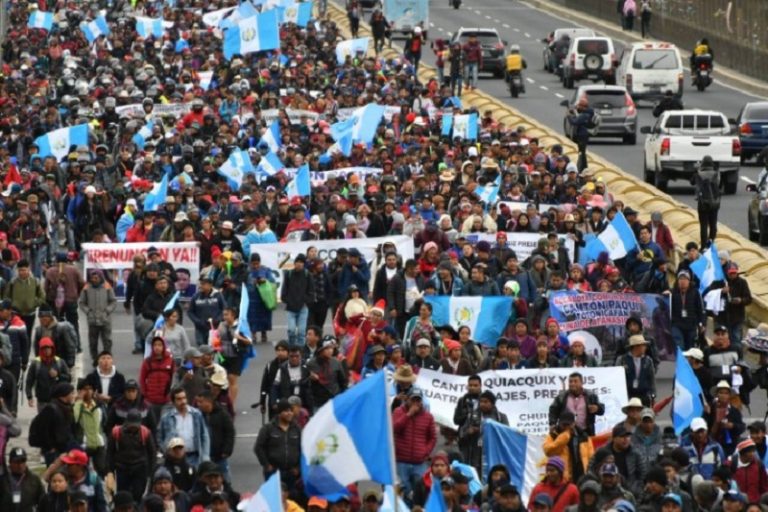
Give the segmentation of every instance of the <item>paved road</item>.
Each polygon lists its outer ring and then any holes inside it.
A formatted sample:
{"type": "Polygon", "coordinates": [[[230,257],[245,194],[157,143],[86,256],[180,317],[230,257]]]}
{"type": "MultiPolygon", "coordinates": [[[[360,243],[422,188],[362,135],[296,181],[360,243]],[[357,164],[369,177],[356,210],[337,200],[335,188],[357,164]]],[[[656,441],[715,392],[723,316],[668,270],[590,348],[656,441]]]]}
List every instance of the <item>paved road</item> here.
{"type": "MultiPolygon", "coordinates": [[[[527,82],[527,94],[513,100],[510,96],[503,80],[485,76],[480,82],[480,88],[562,133],[564,110],[558,103],[572,96],[574,90],[565,90],[555,75],[543,71],[541,54],[544,46],[540,40],[556,28],[574,26],[573,22],[560,19],[517,0],[466,0],[458,11],[449,7],[446,0],[431,1],[430,10],[430,39],[446,38],[459,27],[494,27],[509,44],[519,44],[528,64],[525,74],[527,82]]],[[[686,107],[715,109],[735,118],[743,104],[756,98],[719,84],[715,74],[715,84],[702,94],[690,88],[690,79],[686,77],[686,87],[683,100],[686,107]]],[[[618,140],[603,139],[592,146],[593,151],[630,173],[642,178],[644,136],[640,135],[636,146],[622,146],[618,140]]],[[[751,195],[745,191],[746,182],[742,179],[737,195],[725,197],[720,210],[720,221],[746,236],[746,205],[751,195]]],[[[669,194],[689,205],[694,205],[691,186],[684,182],[670,182],[669,194]]],[[[640,105],[640,126],[651,125],[654,120],[649,103],[644,103],[640,105]]],[[[741,168],[741,177],[755,180],[760,170],[754,165],[741,168]]],[[[424,55],[425,61],[434,65],[434,56],[427,50],[424,55]]],[[[621,42],[615,41],[619,55],[623,46],[621,42]]]]}

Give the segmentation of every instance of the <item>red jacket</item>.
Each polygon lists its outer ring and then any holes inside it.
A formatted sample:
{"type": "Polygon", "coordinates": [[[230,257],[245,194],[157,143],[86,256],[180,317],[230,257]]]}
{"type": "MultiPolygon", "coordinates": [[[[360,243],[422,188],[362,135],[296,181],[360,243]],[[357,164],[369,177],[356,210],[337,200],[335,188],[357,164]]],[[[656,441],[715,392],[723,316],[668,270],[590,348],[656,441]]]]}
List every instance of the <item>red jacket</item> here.
{"type": "Polygon", "coordinates": [[[733,457],[730,465],[733,478],[741,492],[746,494],[750,503],[758,503],[762,494],[768,491],[768,475],[763,464],[756,459],[750,465],[738,467],[737,456],[733,457]]]}
{"type": "Polygon", "coordinates": [[[402,463],[419,464],[428,459],[436,444],[437,439],[435,422],[432,415],[425,409],[410,418],[407,413],[407,404],[396,408],[393,414],[393,421],[395,448],[396,461],[402,463]]]}
{"type": "Polygon", "coordinates": [[[140,370],[140,378],[139,383],[142,394],[148,403],[156,405],[165,404],[169,403],[169,396],[175,368],[173,360],[169,351],[166,351],[162,359],[157,359],[153,357],[145,358],[142,363],[140,370]]]}
{"type": "MultiPolygon", "coordinates": [[[[665,256],[669,256],[674,249],[674,241],[672,237],[671,232],[669,228],[666,224],[662,223],[657,227],[655,241],[660,247],[665,256]]],[[[652,230],[652,223],[649,223],[648,227],[652,230]]]]}
{"type": "Polygon", "coordinates": [[[540,494],[548,494],[553,501],[552,512],[562,512],[570,506],[579,504],[579,491],[575,484],[568,482],[564,482],[557,486],[551,484],[545,480],[538,483],[532,490],[529,500],[528,509],[533,511],[533,505],[535,497],[540,494]],[[560,491],[564,485],[564,490],[560,491]]]}

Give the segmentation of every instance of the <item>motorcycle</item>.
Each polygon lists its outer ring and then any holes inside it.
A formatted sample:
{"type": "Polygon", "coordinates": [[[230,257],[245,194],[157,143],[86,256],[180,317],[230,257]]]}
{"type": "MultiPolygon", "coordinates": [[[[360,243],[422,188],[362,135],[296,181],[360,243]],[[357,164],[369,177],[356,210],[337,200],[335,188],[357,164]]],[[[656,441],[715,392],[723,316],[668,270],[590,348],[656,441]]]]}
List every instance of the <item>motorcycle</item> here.
{"type": "Polygon", "coordinates": [[[517,98],[520,94],[524,92],[524,87],[521,74],[519,73],[513,73],[508,76],[508,82],[510,93],[513,98],[517,98]]]}
{"type": "Polygon", "coordinates": [[[704,91],[707,87],[711,85],[713,80],[712,77],[713,64],[711,55],[700,55],[694,58],[694,77],[693,82],[699,92],[704,91]]]}

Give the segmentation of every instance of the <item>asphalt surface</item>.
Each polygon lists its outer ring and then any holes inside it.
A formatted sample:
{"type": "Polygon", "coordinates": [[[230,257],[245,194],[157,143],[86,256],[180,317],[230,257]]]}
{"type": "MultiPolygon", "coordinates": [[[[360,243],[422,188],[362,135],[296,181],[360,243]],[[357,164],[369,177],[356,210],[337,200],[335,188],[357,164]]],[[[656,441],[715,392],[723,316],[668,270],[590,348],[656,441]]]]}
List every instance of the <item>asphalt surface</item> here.
{"type": "MultiPolygon", "coordinates": [[[[433,40],[439,38],[449,39],[451,34],[461,27],[495,28],[508,44],[518,44],[528,65],[525,75],[527,93],[513,100],[503,79],[497,79],[488,74],[482,74],[479,83],[480,89],[506,102],[515,108],[561,133],[566,108],[559,105],[562,100],[571,98],[575,91],[563,88],[557,76],[544,71],[542,56],[544,45],[540,40],[557,28],[576,26],[574,22],[561,19],[518,0],[465,0],[458,11],[448,6],[448,1],[431,1],[429,39],[433,40]]],[[[686,76],[683,101],[686,108],[712,109],[723,112],[728,118],[735,118],[744,104],[759,98],[722,85],[718,80],[717,62],[715,63],[714,84],[701,94],[690,86],[690,77],[686,76]]],[[[627,172],[642,179],[644,135],[639,134],[636,146],[622,145],[620,139],[597,139],[590,145],[590,149],[627,172]]],[[[746,206],[752,195],[745,190],[748,180],[755,181],[760,170],[754,163],[741,167],[741,181],[736,195],[723,197],[719,220],[743,235],[747,236],[747,215],[746,206]]],[[[686,205],[695,206],[692,187],[685,181],[671,181],[667,192],[686,205]]],[[[639,118],[638,126],[651,126],[655,121],[652,115],[652,104],[642,101],[638,106],[639,118]]],[[[434,55],[426,48],[422,59],[429,64],[434,64],[434,55]]],[[[624,44],[614,38],[618,57],[624,44]]],[[[590,84],[587,80],[577,84],[590,84]]]]}

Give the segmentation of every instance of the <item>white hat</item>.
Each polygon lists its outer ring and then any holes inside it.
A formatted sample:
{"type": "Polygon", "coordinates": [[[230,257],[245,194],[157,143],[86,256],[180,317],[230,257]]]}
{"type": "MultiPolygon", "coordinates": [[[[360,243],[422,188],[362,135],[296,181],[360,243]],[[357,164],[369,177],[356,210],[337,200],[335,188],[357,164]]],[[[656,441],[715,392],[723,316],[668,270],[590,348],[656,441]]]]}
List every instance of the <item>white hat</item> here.
{"type": "Polygon", "coordinates": [[[233,223],[230,221],[224,221],[223,223],[222,221],[221,229],[232,230],[234,229],[233,223]]]}
{"type": "Polygon", "coordinates": [[[90,193],[94,194],[98,191],[96,189],[93,185],[89,185],[84,189],[85,194],[89,194],[90,193]]]}
{"type": "Polygon", "coordinates": [[[312,225],[317,224],[322,224],[320,217],[317,215],[312,215],[310,219],[310,222],[312,225]]]}
{"type": "Polygon", "coordinates": [[[648,343],[642,335],[638,334],[629,337],[629,347],[641,346],[642,345],[647,345],[648,343]]]}
{"type": "Polygon", "coordinates": [[[171,449],[179,446],[184,447],[185,445],[183,438],[179,437],[174,437],[169,440],[167,444],[167,449],[171,449]]]}
{"type": "Polygon", "coordinates": [[[138,207],[136,199],[132,198],[131,198],[126,201],[126,207],[129,206],[136,208],[138,207]]]}
{"type": "Polygon", "coordinates": [[[632,408],[638,408],[643,410],[644,406],[639,398],[635,397],[630,399],[628,403],[623,407],[622,408],[622,413],[626,414],[629,409],[632,408]]]}
{"type": "Polygon", "coordinates": [[[241,202],[247,201],[251,201],[252,199],[250,195],[246,195],[241,198],[241,202]]]}
{"type": "Polygon", "coordinates": [[[729,389],[730,391],[731,387],[730,384],[725,380],[721,380],[717,383],[716,388],[717,390],[722,389],[729,389]]]}
{"type": "Polygon", "coordinates": [[[690,426],[692,432],[695,432],[704,429],[704,430],[708,430],[708,426],[706,421],[702,418],[701,417],[697,417],[692,420],[690,426]]]}
{"type": "Polygon", "coordinates": [[[422,31],[421,27],[417,26],[416,26],[413,31],[414,31],[414,34],[421,34],[422,32],[422,31]]]}
{"type": "Polygon", "coordinates": [[[704,361],[704,354],[702,350],[698,348],[692,348],[682,353],[685,357],[689,357],[702,362],[704,361]]]}
{"type": "Polygon", "coordinates": [[[475,146],[471,146],[468,150],[468,156],[471,157],[477,157],[478,155],[478,151],[476,147],[475,146]]]}
{"type": "Polygon", "coordinates": [[[174,222],[184,222],[188,220],[188,215],[184,212],[177,212],[174,218],[174,222]]]}

